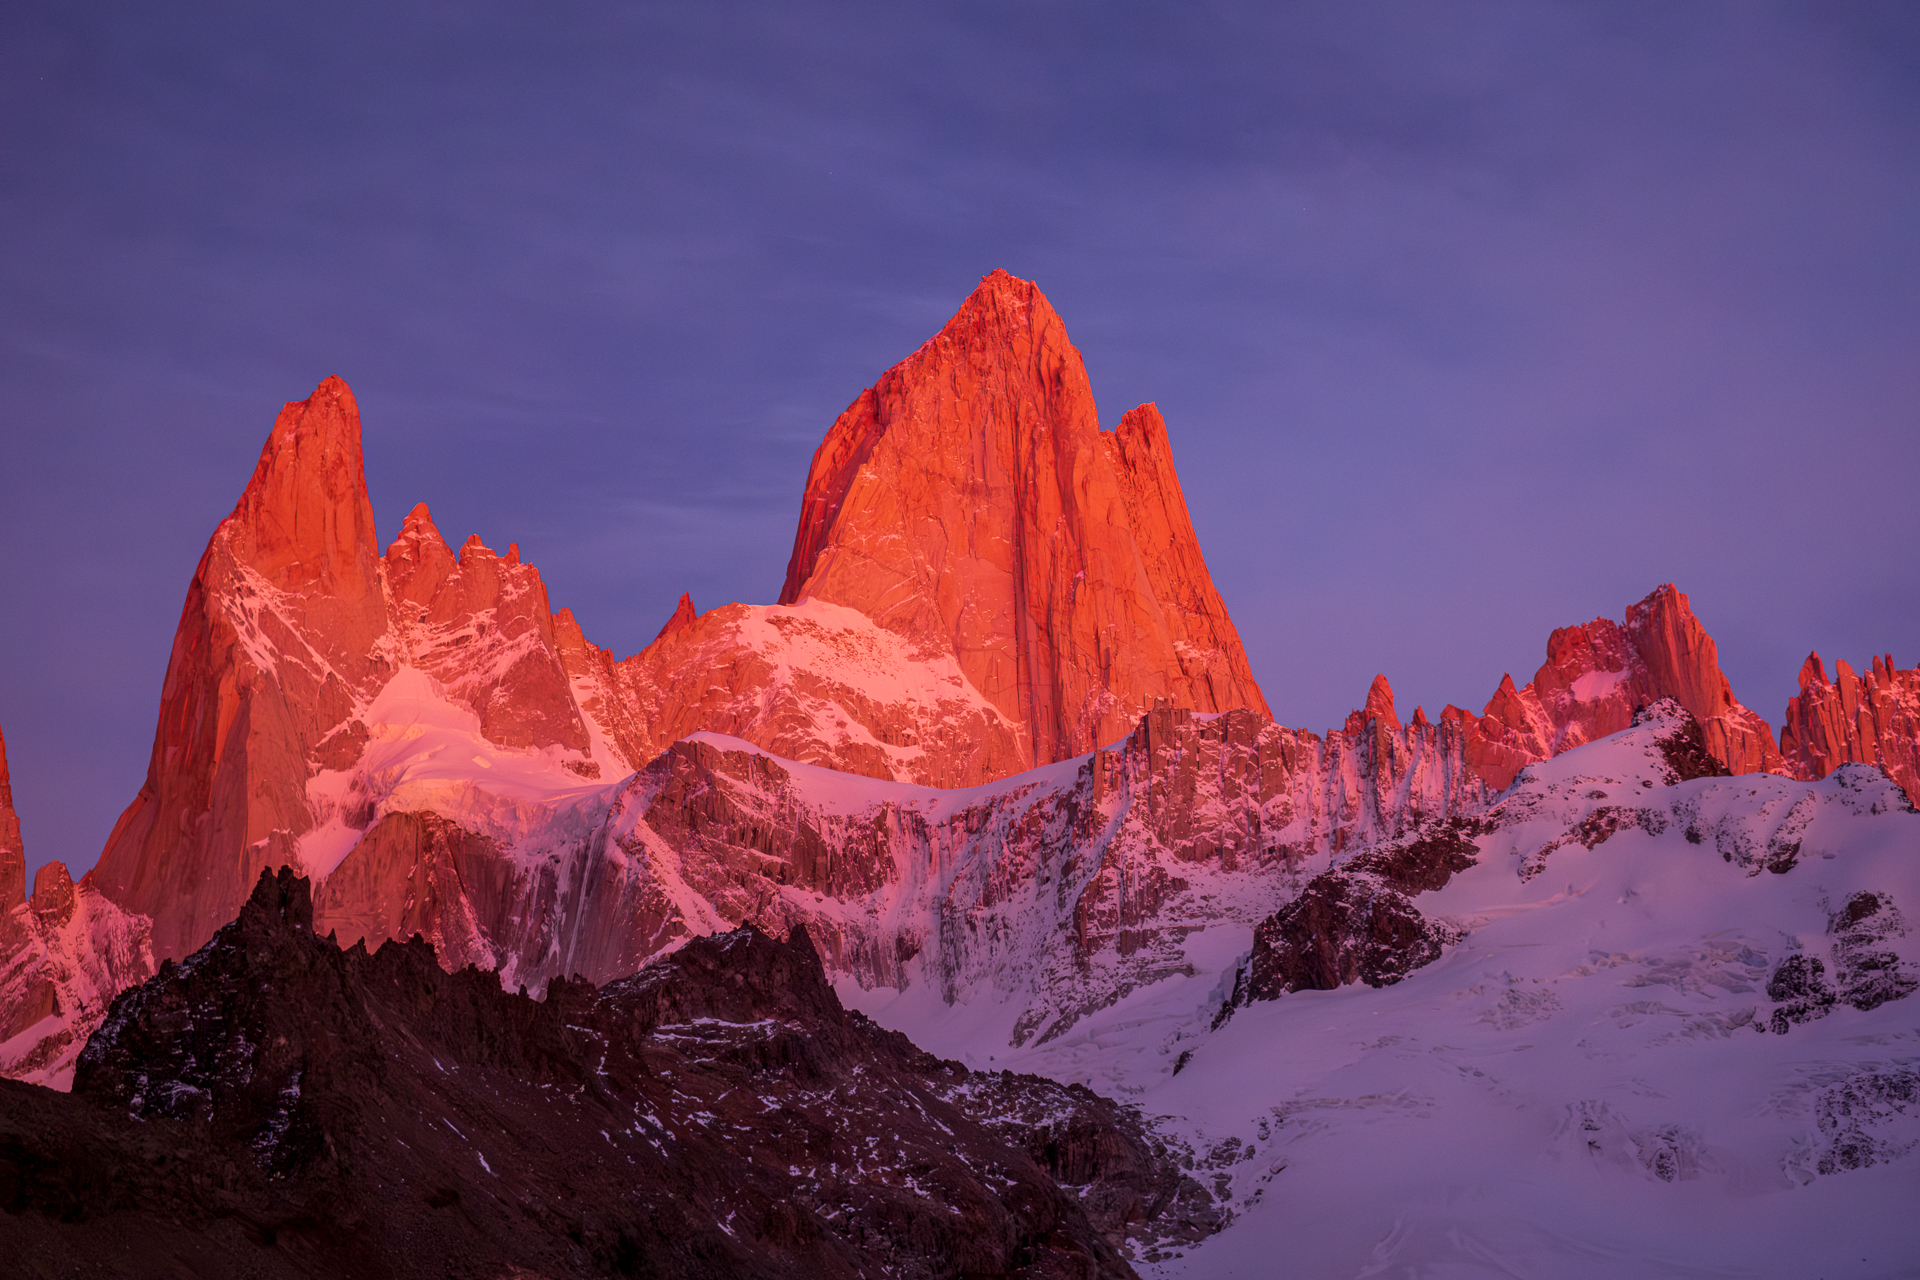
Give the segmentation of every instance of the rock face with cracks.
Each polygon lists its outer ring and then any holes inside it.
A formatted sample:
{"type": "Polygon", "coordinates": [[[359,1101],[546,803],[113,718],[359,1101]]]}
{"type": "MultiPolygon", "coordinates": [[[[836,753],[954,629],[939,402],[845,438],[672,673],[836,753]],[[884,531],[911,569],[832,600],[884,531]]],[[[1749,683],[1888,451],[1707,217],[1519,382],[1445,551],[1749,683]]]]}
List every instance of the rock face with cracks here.
{"type": "Polygon", "coordinates": [[[1022,767],[1051,763],[1114,741],[1158,698],[1201,712],[1266,708],[1234,628],[1207,572],[1174,470],[1165,425],[1152,404],[1129,411],[1114,432],[1102,432],[1083,364],[1060,319],[1035,286],[998,270],[988,276],[944,329],[857,399],[832,427],[813,458],[780,604],[813,598],[851,607],[918,644],[949,651],[967,680],[1016,728],[1022,767]]]}
{"type": "Polygon", "coordinates": [[[72,1096],[0,1084],[0,1207],[7,1214],[10,1274],[149,1274],[158,1267],[202,1274],[297,1275],[975,1276],[1118,1277],[1132,1275],[1122,1253],[1140,1238],[1195,1238],[1220,1224],[1217,1211],[1137,1118],[1089,1092],[1034,1078],[969,1073],[840,1008],[803,932],[783,944],[751,928],[700,940],[608,987],[556,981],[544,1003],[503,992],[493,974],[444,971],[423,942],[344,950],[311,932],[307,882],[285,871],[263,877],[239,916],[198,953],[122,996],[83,1056],[72,1096]]]}
{"type": "Polygon", "coordinates": [[[1738,702],[1718,665],[1716,645],[1692,612],[1686,595],[1667,583],[1627,610],[1624,625],[1605,618],[1555,631],[1548,640],[1547,659],[1527,686],[1517,690],[1507,676],[1478,718],[1458,713],[1472,722],[1466,751],[1469,764],[1495,790],[1504,789],[1523,766],[1630,727],[1635,712],[1662,698],[1673,698],[1698,721],[1709,753],[1734,773],[1788,771],[1767,722],[1738,702]]]}
{"type": "Polygon", "coordinates": [[[1837,662],[1835,679],[1829,680],[1820,654],[1811,653],[1799,674],[1800,693],[1789,701],[1781,734],[1781,749],[1796,777],[1822,779],[1846,762],[1879,765],[1915,799],[1920,801],[1920,669],[1899,670],[1890,655],[1875,655],[1867,672],[1858,674],[1844,659],[1837,662]]]}

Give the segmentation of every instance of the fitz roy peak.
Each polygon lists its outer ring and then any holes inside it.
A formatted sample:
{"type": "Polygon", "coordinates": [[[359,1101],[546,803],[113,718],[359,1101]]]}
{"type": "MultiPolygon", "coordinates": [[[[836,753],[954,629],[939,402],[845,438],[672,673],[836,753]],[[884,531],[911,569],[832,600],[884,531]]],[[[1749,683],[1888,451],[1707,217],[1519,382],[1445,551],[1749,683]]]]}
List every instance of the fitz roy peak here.
{"type": "Polygon", "coordinates": [[[929,652],[948,651],[968,681],[1015,731],[1014,758],[1023,769],[1076,755],[1120,738],[1157,698],[1199,711],[1267,710],[1231,620],[1208,575],[1174,470],[1165,425],[1153,404],[1131,410],[1113,432],[1102,432],[1082,359],[1037,287],[996,270],[941,332],[859,397],[831,428],[812,461],[780,605],[815,599],[853,608],[929,652]]]}

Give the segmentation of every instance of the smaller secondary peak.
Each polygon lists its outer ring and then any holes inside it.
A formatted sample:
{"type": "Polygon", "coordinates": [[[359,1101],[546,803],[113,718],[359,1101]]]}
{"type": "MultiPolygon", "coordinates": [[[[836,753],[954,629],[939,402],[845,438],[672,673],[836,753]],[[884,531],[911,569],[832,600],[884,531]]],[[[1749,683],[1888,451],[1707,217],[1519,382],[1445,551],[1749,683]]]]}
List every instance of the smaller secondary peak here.
{"type": "Polygon", "coordinates": [[[683,593],[674,612],[656,635],[654,644],[672,634],[691,626],[697,618],[698,613],[690,597],[690,593],[683,593]]]}
{"type": "Polygon", "coordinates": [[[1395,709],[1393,692],[1387,677],[1383,674],[1377,674],[1371,684],[1363,712],[1368,720],[1377,719],[1384,722],[1397,731],[1402,728],[1395,709]]]}
{"type": "Polygon", "coordinates": [[[63,925],[71,918],[75,902],[75,884],[65,863],[59,860],[54,860],[42,865],[35,874],[31,903],[36,917],[50,924],[63,925]]]}
{"type": "Polygon", "coordinates": [[[1121,437],[1123,444],[1143,444],[1149,448],[1166,448],[1167,432],[1164,419],[1155,402],[1148,401],[1128,411],[1122,416],[1115,433],[1121,437]]]}
{"type": "Polygon", "coordinates": [[[405,544],[429,543],[445,546],[445,539],[433,519],[427,503],[421,502],[409,511],[403,521],[400,531],[389,545],[386,554],[390,559],[394,556],[396,548],[400,548],[405,544]]]}
{"type": "Polygon", "coordinates": [[[4,736],[0,734],[0,917],[25,899],[25,870],[24,851],[11,791],[4,736]]]}
{"type": "Polygon", "coordinates": [[[243,926],[251,920],[271,926],[283,924],[308,933],[312,930],[313,912],[310,880],[297,874],[291,867],[283,865],[277,871],[264,866],[248,901],[243,908],[239,922],[243,926]]]}

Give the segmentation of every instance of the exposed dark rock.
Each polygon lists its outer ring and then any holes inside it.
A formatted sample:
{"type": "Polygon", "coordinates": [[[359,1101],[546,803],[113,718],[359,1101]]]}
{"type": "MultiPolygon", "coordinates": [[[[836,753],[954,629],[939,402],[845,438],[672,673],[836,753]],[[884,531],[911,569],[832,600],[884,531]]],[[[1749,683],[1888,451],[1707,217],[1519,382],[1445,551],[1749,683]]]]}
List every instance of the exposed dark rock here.
{"type": "Polygon", "coordinates": [[[1833,985],[1827,983],[1827,965],[1817,957],[1794,955],[1783,961],[1768,981],[1767,994],[1776,1004],[1769,1023],[1774,1033],[1786,1033],[1791,1026],[1826,1016],[1840,1003],[1865,1011],[1920,990],[1920,979],[1895,951],[1874,945],[1907,932],[1905,921],[1888,894],[1862,891],[1829,918],[1829,931],[1832,935],[1833,985]]]}
{"type": "Polygon", "coordinates": [[[1709,750],[1704,733],[1697,719],[1676,701],[1670,698],[1660,700],[1636,712],[1632,723],[1637,725],[1654,718],[1678,717],[1681,723],[1674,731],[1657,739],[1657,744],[1671,772],[1670,784],[1706,777],[1732,776],[1732,771],[1709,750]]]}
{"type": "Polygon", "coordinates": [[[1920,979],[1896,952],[1875,945],[1891,937],[1903,935],[1908,930],[1889,894],[1860,891],[1830,920],[1830,931],[1835,937],[1833,952],[1838,1000],[1863,1011],[1912,994],[1920,985],[1920,979]]]}
{"type": "Polygon", "coordinates": [[[1056,1182],[1077,1192],[1091,1219],[1111,1236],[1162,1248],[1195,1243],[1228,1224],[1229,1217],[1182,1167],[1189,1158],[1151,1133],[1139,1111],[1126,1108],[1079,1085],[1064,1086],[1073,1106],[1060,1107],[1062,1087],[1040,1077],[1005,1073],[970,1073],[963,1088],[969,1113],[1011,1145],[1022,1147],[1056,1182]]]}
{"type": "Polygon", "coordinates": [[[1457,936],[1446,926],[1427,919],[1410,902],[1410,894],[1437,890],[1476,861],[1475,837],[1486,829],[1474,819],[1452,818],[1422,826],[1413,837],[1371,850],[1311,879],[1296,898],[1257,926],[1245,982],[1238,981],[1227,1008],[1300,990],[1327,990],[1358,981],[1375,987],[1388,986],[1439,957],[1443,945],[1457,936]]]}
{"type": "Polygon", "coordinates": [[[1404,895],[1369,877],[1332,871],[1313,878],[1297,898],[1256,928],[1245,1000],[1266,1000],[1297,990],[1330,990],[1359,980],[1377,988],[1397,982],[1412,971],[1438,958],[1447,934],[1420,915],[1404,895]]]}
{"type": "Polygon", "coordinates": [[[1830,1013],[1837,999],[1826,980],[1826,965],[1818,958],[1802,954],[1789,957],[1779,965],[1768,980],[1767,996],[1776,1003],[1771,1020],[1771,1030],[1784,1035],[1791,1025],[1816,1020],[1830,1013]]]}
{"type": "Polygon", "coordinates": [[[1886,1069],[1862,1071],[1823,1090],[1814,1101],[1815,1120],[1826,1143],[1815,1164],[1821,1174],[1833,1174],[1866,1167],[1902,1157],[1911,1149],[1911,1143],[1901,1141],[1899,1131],[1920,1116],[1920,1073],[1910,1068],[1895,1067],[1886,1069]]]}
{"type": "Polygon", "coordinates": [[[0,1081],[0,1205],[11,1273],[432,1276],[1126,1277],[1125,1241],[1199,1238],[1224,1219],[1138,1116],[1090,1092],[1033,1077],[971,1073],[840,1007],[803,930],[784,944],[752,928],[697,940],[633,976],[602,987],[556,979],[543,1002],[503,992],[491,972],[444,973],[423,941],[344,950],[312,934],[308,883],[285,871],[263,877],[239,917],[199,952],[121,996],[81,1058],[72,1096],[0,1081]]]}
{"type": "MultiPolygon", "coordinates": [[[[1543,872],[1550,856],[1560,849],[1576,843],[1590,850],[1597,847],[1622,831],[1636,828],[1656,836],[1664,832],[1668,824],[1667,814],[1659,809],[1600,804],[1591,810],[1562,834],[1527,855],[1519,868],[1519,877],[1523,884],[1543,872]]],[[[1594,792],[1588,798],[1604,796],[1605,792],[1594,792]]],[[[1698,840],[1690,833],[1688,839],[1698,844],[1698,840]]]]}
{"type": "Polygon", "coordinates": [[[1471,817],[1452,817],[1424,826],[1411,840],[1393,843],[1362,854],[1348,862],[1347,869],[1372,873],[1394,889],[1408,895],[1444,888],[1452,876],[1474,865],[1478,859],[1475,838],[1491,829],[1487,822],[1471,817]]]}

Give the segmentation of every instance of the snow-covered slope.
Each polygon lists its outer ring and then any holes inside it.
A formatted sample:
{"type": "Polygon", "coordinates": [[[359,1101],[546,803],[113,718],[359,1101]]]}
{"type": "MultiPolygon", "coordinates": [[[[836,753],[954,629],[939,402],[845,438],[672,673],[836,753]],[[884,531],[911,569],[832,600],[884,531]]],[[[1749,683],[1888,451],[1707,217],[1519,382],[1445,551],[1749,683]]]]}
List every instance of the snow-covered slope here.
{"type": "Polygon", "coordinates": [[[64,1089],[69,1086],[78,1054],[118,993],[151,977],[155,969],[146,917],[129,914],[87,885],[74,886],[64,864],[55,860],[40,867],[31,897],[0,912],[0,1030],[0,1076],[64,1089]]]}
{"type": "MultiPolygon", "coordinates": [[[[1676,722],[1660,717],[1528,769],[1486,817],[1475,863],[1412,903],[1459,939],[1392,986],[1303,990],[1223,1011],[1249,952],[1249,931],[1224,925],[1187,936],[1181,948],[1190,972],[1171,972],[1050,1041],[1008,1046],[1006,1004],[985,990],[953,1005],[842,984],[843,996],[935,1052],[1079,1082],[1138,1103],[1206,1154],[1200,1164],[1239,1215],[1225,1233],[1149,1270],[1163,1276],[1898,1276],[1920,1269],[1913,1211],[1920,1185],[1920,955],[1920,817],[1880,770],[1854,764],[1815,784],[1762,775],[1679,780],[1658,744],[1676,722]]],[[[1337,873],[1364,852],[1317,861],[1337,873]]]]}

